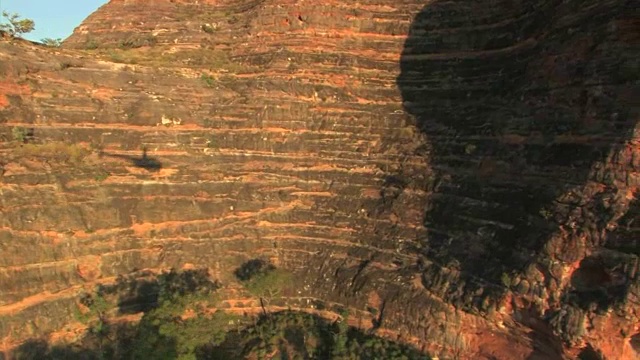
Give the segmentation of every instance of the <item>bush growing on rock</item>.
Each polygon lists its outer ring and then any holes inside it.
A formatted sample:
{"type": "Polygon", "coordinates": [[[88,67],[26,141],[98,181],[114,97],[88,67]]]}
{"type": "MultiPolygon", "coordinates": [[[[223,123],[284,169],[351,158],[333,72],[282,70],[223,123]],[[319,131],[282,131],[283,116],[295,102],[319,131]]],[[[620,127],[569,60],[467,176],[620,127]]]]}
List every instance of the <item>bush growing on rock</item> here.
{"type": "Polygon", "coordinates": [[[58,38],[57,39],[49,38],[44,38],[39,41],[42,43],[42,44],[48,47],[60,47],[62,43],[62,39],[58,38]]]}
{"type": "Polygon", "coordinates": [[[22,127],[16,127],[12,128],[12,135],[14,140],[20,142],[24,143],[27,139],[28,133],[26,129],[22,127]]]}
{"type": "MultiPolygon", "coordinates": [[[[61,142],[50,142],[52,143],[38,144],[26,144],[15,150],[15,154],[24,157],[35,157],[58,161],[64,163],[80,163],[90,152],[83,146],[75,144],[69,144],[61,142]]],[[[27,137],[22,141],[24,142],[29,138],[27,137]]]]}

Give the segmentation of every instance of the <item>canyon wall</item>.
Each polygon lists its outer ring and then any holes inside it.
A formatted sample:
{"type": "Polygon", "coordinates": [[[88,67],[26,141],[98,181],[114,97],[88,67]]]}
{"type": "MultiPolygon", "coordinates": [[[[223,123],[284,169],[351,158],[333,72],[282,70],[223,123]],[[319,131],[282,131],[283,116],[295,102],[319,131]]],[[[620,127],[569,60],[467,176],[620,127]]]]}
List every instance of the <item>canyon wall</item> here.
{"type": "Polygon", "coordinates": [[[73,316],[80,295],[102,284],[172,268],[206,267],[228,289],[228,306],[251,302],[232,274],[246,260],[263,258],[296,274],[294,284],[274,305],[307,309],[349,307],[353,324],[415,346],[443,359],[556,359],[600,354],[609,359],[634,359],[640,354],[639,216],[640,156],[638,125],[638,27],[631,1],[541,1],[534,2],[464,1],[228,1],[112,0],[93,14],[56,50],[16,41],[0,41],[0,250],[0,348],[7,351],[29,338],[72,339],[82,331],[73,316]]]}

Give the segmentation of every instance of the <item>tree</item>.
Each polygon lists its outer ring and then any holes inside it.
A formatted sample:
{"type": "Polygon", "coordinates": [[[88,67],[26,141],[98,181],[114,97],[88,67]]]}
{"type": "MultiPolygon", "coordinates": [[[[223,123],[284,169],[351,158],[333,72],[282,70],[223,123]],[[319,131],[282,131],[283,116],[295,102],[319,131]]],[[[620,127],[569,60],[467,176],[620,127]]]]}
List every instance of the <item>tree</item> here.
{"type": "Polygon", "coordinates": [[[144,314],[138,326],[138,333],[134,340],[132,359],[164,359],[195,360],[198,349],[204,346],[217,346],[225,340],[229,324],[235,317],[222,311],[218,311],[211,315],[207,312],[205,303],[214,299],[214,292],[220,287],[219,283],[209,279],[208,271],[204,269],[177,271],[173,269],[169,272],[158,276],[158,284],[159,288],[157,306],[144,314]],[[185,313],[190,309],[196,316],[184,318],[185,313]]]}
{"type": "Polygon", "coordinates": [[[2,17],[6,19],[9,22],[6,24],[0,24],[0,31],[4,31],[13,37],[28,33],[35,29],[35,24],[33,20],[24,18],[24,20],[18,13],[10,13],[6,11],[2,11],[2,17]]]}
{"type": "Polygon", "coordinates": [[[349,327],[348,324],[348,319],[349,313],[347,309],[343,309],[340,313],[340,318],[336,322],[337,328],[337,332],[333,334],[334,342],[333,353],[333,357],[338,358],[347,354],[347,343],[349,339],[348,334],[349,327]]]}
{"type": "Polygon", "coordinates": [[[253,294],[261,298],[265,298],[269,300],[274,297],[278,296],[285,287],[290,284],[292,279],[291,274],[281,269],[272,269],[253,277],[245,283],[245,287],[253,294]]]}
{"type": "Polygon", "coordinates": [[[39,41],[44,45],[50,47],[60,47],[62,43],[62,39],[60,38],[55,39],[51,38],[44,38],[39,41]]]}
{"type": "Polygon", "coordinates": [[[255,296],[259,297],[263,312],[266,316],[265,302],[268,303],[275,297],[288,285],[290,285],[292,278],[291,274],[281,269],[277,269],[272,265],[260,259],[254,259],[245,263],[234,272],[236,277],[242,282],[247,290],[255,296]]]}

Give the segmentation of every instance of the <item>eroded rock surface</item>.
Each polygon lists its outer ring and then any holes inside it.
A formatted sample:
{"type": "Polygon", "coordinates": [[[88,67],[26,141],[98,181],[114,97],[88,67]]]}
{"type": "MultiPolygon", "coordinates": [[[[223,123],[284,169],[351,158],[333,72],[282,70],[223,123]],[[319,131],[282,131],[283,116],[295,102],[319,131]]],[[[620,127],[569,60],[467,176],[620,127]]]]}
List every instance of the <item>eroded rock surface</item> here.
{"type": "Polygon", "coordinates": [[[297,274],[295,288],[272,305],[305,309],[349,306],[353,324],[417,346],[439,358],[484,359],[551,359],[603,354],[608,359],[632,359],[638,356],[640,284],[638,278],[640,151],[638,144],[637,26],[631,1],[446,2],[390,1],[112,1],[90,16],[59,49],[46,49],[19,42],[0,41],[1,200],[0,205],[0,333],[5,351],[34,336],[71,337],[78,294],[116,278],[172,268],[205,267],[230,290],[230,306],[245,295],[235,294],[233,270],[251,258],[264,258],[297,274]]]}

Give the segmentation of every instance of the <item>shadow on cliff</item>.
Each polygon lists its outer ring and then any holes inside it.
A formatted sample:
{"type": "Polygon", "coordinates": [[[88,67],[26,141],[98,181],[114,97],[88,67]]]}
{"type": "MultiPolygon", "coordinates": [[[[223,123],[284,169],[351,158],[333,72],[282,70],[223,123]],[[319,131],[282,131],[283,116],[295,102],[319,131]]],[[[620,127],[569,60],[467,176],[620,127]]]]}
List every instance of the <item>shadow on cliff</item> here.
{"type": "Polygon", "coordinates": [[[95,294],[102,298],[117,297],[118,313],[122,315],[127,314],[146,313],[158,307],[163,297],[167,299],[180,298],[190,294],[201,293],[213,293],[220,287],[216,281],[211,281],[207,269],[199,268],[179,271],[173,269],[158,276],[152,272],[141,272],[125,276],[119,276],[114,284],[99,286],[95,294]]]}
{"type": "MultiPolygon", "coordinates": [[[[43,339],[36,339],[28,341],[12,351],[11,356],[7,359],[26,360],[76,360],[111,359],[132,358],[121,356],[124,353],[128,354],[136,345],[134,341],[137,330],[135,326],[125,325],[114,325],[101,334],[93,333],[86,334],[79,342],[73,344],[57,345],[52,345],[43,339]]],[[[167,350],[167,356],[177,353],[175,352],[176,345],[174,340],[170,338],[162,338],[163,348],[167,350]]]]}
{"type": "Polygon", "coordinates": [[[145,146],[141,157],[137,157],[128,155],[115,154],[111,154],[103,152],[100,152],[100,157],[104,156],[123,159],[129,161],[133,166],[144,169],[148,171],[155,172],[159,171],[162,167],[161,162],[157,160],[157,158],[147,156],[147,149],[145,146]]]}
{"type": "Polygon", "coordinates": [[[416,125],[426,140],[421,150],[431,166],[434,180],[427,191],[432,194],[425,210],[424,222],[429,232],[417,251],[429,260],[499,284],[512,274],[520,272],[531,260],[542,252],[544,246],[561,225],[578,228],[587,238],[606,226],[613,212],[604,205],[614,190],[597,194],[585,204],[580,197],[565,196],[571,192],[580,193],[590,179],[614,189],[612,179],[599,165],[618,150],[632,135],[637,115],[632,105],[635,61],[631,53],[631,42],[621,38],[620,19],[632,9],[630,0],[609,3],[568,1],[507,2],[482,0],[473,2],[455,1],[435,1],[424,7],[412,22],[400,61],[401,73],[397,79],[405,110],[413,116],[416,125]]]}

